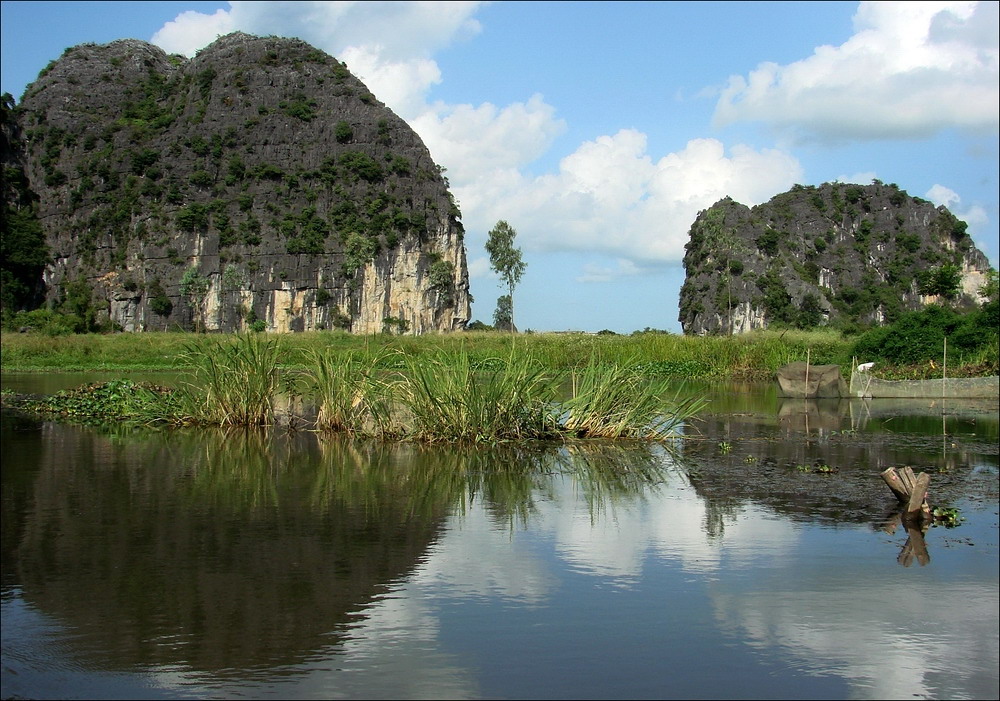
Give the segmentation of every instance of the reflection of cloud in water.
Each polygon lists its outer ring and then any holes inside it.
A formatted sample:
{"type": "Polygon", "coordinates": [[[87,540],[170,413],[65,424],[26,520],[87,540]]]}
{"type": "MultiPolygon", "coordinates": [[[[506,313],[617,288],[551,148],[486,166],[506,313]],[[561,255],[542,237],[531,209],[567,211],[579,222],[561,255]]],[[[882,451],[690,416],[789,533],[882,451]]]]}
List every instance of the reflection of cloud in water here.
{"type": "Polygon", "coordinates": [[[851,685],[851,698],[936,697],[965,698],[996,685],[995,678],[981,671],[990,669],[998,657],[996,590],[969,585],[944,591],[909,581],[897,586],[857,576],[858,568],[847,568],[839,574],[836,562],[830,562],[831,572],[807,575],[792,571],[801,559],[804,525],[787,521],[749,503],[720,515],[678,475],[671,475],[658,498],[626,500],[598,512],[577,493],[572,479],[557,480],[550,500],[539,503],[527,534],[496,527],[482,508],[475,506],[465,513],[460,533],[449,529],[433,547],[413,579],[420,588],[446,587],[449,594],[510,599],[541,606],[558,585],[558,566],[550,563],[538,540],[550,540],[555,556],[575,570],[609,580],[624,589],[636,586],[652,557],[703,579],[722,629],[769,657],[788,659],[807,674],[840,676],[851,685]]]}
{"type": "Polygon", "coordinates": [[[798,530],[788,523],[774,518],[752,506],[743,506],[736,512],[715,516],[724,526],[724,537],[713,537],[706,532],[711,506],[696,496],[680,473],[671,473],[659,498],[618,506],[592,520],[586,503],[549,508],[545,514],[555,537],[557,551],[561,557],[580,569],[598,576],[607,576],[631,580],[640,578],[644,560],[651,554],[678,563],[688,572],[706,574],[718,571],[725,556],[727,567],[737,567],[759,561],[762,556],[781,556],[798,541],[798,530]]]}
{"type": "Polygon", "coordinates": [[[711,518],[709,506],[703,500],[694,498],[694,489],[689,489],[686,497],[673,500],[650,516],[655,539],[654,546],[660,557],[678,561],[686,571],[707,574],[718,572],[724,566],[729,570],[759,565],[763,558],[777,558],[786,556],[799,540],[799,529],[763,510],[750,505],[744,505],[737,511],[720,518],[724,526],[724,532],[710,534],[707,530],[711,518]]]}
{"type": "Polygon", "coordinates": [[[900,587],[856,577],[856,568],[799,576],[793,570],[799,560],[804,526],[786,521],[750,504],[719,515],[678,475],[671,475],[658,498],[626,500],[597,512],[578,493],[572,477],[555,481],[550,500],[540,501],[527,530],[500,526],[483,502],[474,502],[448,525],[409,578],[365,607],[343,641],[326,655],[346,675],[311,671],[293,682],[296,689],[328,697],[356,694],[448,698],[477,696],[474,674],[460,666],[461,660],[443,650],[436,601],[453,601],[455,597],[499,599],[531,606],[545,606],[559,586],[559,564],[550,560],[549,548],[567,566],[626,588],[636,586],[652,557],[702,580],[714,607],[716,624],[766,657],[784,659],[807,674],[840,676],[851,685],[851,698],[872,699],[908,696],[966,698],[996,682],[979,670],[988,670],[998,657],[996,590],[968,585],[943,591],[911,581],[900,587]]]}
{"type": "Polygon", "coordinates": [[[720,622],[742,632],[750,644],[764,648],[780,648],[797,658],[801,667],[816,674],[835,674],[851,681],[853,699],[916,698],[985,698],[983,691],[996,690],[996,681],[983,671],[995,666],[999,654],[996,624],[998,608],[997,589],[972,585],[940,587],[911,583],[902,588],[871,581],[840,581],[818,592],[810,583],[784,578],[786,585],[800,584],[801,590],[778,589],[749,592],[716,592],[712,595],[720,622]]]}
{"type": "MultiPolygon", "coordinates": [[[[460,524],[449,526],[431,547],[411,580],[423,588],[443,587],[449,596],[469,596],[496,597],[514,600],[526,604],[541,603],[553,587],[554,578],[543,561],[531,552],[506,528],[499,527],[483,507],[481,502],[476,502],[460,518],[460,524]]],[[[537,523],[533,517],[532,528],[537,523]]]]}
{"type": "Polygon", "coordinates": [[[618,580],[629,580],[640,575],[644,553],[648,548],[648,533],[640,526],[644,520],[644,505],[620,508],[593,519],[586,505],[577,503],[574,508],[549,509],[548,519],[555,541],[556,550],[560,557],[581,570],[597,576],[612,577],[618,580]]]}
{"type": "Polygon", "coordinates": [[[339,648],[338,667],[346,673],[327,678],[322,692],[327,699],[335,695],[350,698],[471,698],[477,696],[474,676],[456,664],[457,660],[439,650],[439,617],[427,607],[423,596],[413,592],[407,584],[374,601],[339,648]],[[352,669],[365,674],[351,674],[352,669]],[[330,687],[335,678],[335,688],[330,687]]]}
{"type": "MultiPolygon", "coordinates": [[[[748,504],[731,513],[711,514],[711,506],[695,494],[682,473],[672,471],[654,499],[638,496],[603,503],[597,509],[581,495],[578,480],[570,476],[553,478],[551,498],[538,502],[530,518],[531,539],[551,539],[558,557],[583,573],[616,579],[616,584],[627,585],[641,577],[644,561],[651,555],[677,562],[688,572],[703,574],[718,571],[724,559],[728,568],[759,562],[762,556],[781,557],[798,541],[798,528],[748,504]],[[706,523],[713,519],[716,524],[712,537],[706,533],[706,523]]],[[[454,595],[509,598],[528,604],[542,602],[553,588],[555,580],[548,565],[525,541],[521,534],[497,525],[481,504],[472,504],[433,544],[413,578],[422,586],[444,586],[454,595]]]]}

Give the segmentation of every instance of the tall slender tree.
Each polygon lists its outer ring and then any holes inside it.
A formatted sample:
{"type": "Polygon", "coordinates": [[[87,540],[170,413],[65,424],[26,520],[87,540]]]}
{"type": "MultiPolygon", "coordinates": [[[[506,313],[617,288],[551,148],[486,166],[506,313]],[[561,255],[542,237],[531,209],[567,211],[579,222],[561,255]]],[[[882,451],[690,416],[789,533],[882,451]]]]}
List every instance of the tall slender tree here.
{"type": "Polygon", "coordinates": [[[521,250],[513,245],[517,232],[505,220],[500,220],[489,233],[488,240],[485,247],[490,257],[491,269],[495,271],[508,287],[510,329],[515,330],[514,319],[514,289],[519,282],[527,265],[522,261],[521,250]]]}

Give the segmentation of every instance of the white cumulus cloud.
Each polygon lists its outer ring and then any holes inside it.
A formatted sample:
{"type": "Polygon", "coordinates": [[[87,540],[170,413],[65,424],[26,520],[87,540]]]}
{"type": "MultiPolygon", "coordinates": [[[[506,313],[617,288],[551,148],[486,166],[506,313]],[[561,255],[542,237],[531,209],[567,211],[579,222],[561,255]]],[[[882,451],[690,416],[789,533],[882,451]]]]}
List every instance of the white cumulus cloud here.
{"type": "Polygon", "coordinates": [[[172,21],[165,24],[152,38],[152,42],[167,52],[180,54],[190,57],[220,36],[236,31],[237,26],[231,11],[220,9],[210,15],[194,11],[186,11],[180,14],[172,21]]]}
{"type": "MultiPolygon", "coordinates": [[[[746,205],[757,204],[786,189],[799,180],[803,172],[798,161],[786,152],[736,145],[727,153],[723,144],[716,139],[694,139],[681,150],[655,159],[648,152],[645,134],[627,129],[586,142],[561,161],[558,173],[529,178],[512,169],[502,169],[455,188],[464,213],[468,232],[486,232],[497,219],[507,219],[518,231],[525,246],[533,250],[602,252],[640,265],[676,262],[683,257],[688,230],[698,212],[728,195],[746,205]]],[[[587,280],[609,279],[607,269],[601,275],[591,268],[582,274],[587,280]]]]}
{"type": "Polygon", "coordinates": [[[925,195],[928,200],[939,206],[943,205],[950,208],[956,205],[960,200],[959,195],[952,190],[939,184],[935,184],[925,195]]]}
{"type": "Polygon", "coordinates": [[[478,105],[446,105],[439,103],[427,107],[424,112],[408,121],[425,142],[437,161],[447,167],[449,179],[456,185],[473,181],[483,174],[518,168],[536,159],[548,149],[554,139],[565,130],[565,123],[556,117],[554,108],[545,103],[542,96],[535,94],[524,103],[514,103],[502,108],[489,103],[478,105]]]}
{"type": "Polygon", "coordinates": [[[996,130],[1000,117],[998,2],[944,2],[925,1],[919,2],[862,2],[854,18],[855,34],[841,46],[820,46],[806,59],[784,66],[764,62],[748,75],[731,77],[716,106],[715,123],[724,125],[739,121],[760,121],[800,137],[824,140],[923,138],[950,127],[984,131],[996,130]]]}

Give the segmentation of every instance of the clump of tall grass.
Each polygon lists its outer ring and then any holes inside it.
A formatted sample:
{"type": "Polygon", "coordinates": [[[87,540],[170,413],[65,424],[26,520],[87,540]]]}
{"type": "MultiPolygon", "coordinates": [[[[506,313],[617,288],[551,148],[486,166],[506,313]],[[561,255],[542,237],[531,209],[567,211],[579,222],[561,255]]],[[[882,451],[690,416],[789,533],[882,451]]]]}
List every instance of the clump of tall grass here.
{"type": "Polygon", "coordinates": [[[672,393],[668,389],[670,380],[647,377],[635,363],[602,365],[593,356],[578,378],[574,372],[572,397],[565,403],[564,428],[576,437],[605,438],[634,438],[662,440],[672,436],[677,428],[704,406],[704,399],[692,397],[681,399],[678,389],[672,393]]]}
{"type": "Polygon", "coordinates": [[[431,442],[442,440],[484,442],[546,438],[558,435],[557,412],[555,408],[556,386],[555,378],[548,374],[525,353],[512,350],[501,362],[484,364],[491,370],[477,371],[463,348],[457,352],[441,352],[434,356],[417,360],[409,358],[397,388],[399,398],[408,415],[410,437],[431,442]]]}
{"type": "Polygon", "coordinates": [[[669,391],[669,379],[650,379],[634,365],[602,365],[594,355],[579,378],[574,378],[572,395],[568,401],[558,401],[559,376],[545,371],[528,352],[511,349],[507,357],[473,363],[467,353],[442,353],[435,358],[409,359],[398,385],[399,398],[409,413],[408,435],[418,440],[493,442],[512,440],[577,437],[584,438],[665,440],[675,434],[677,427],[704,407],[704,400],[695,397],[681,398],[679,391],[669,391]]]}
{"type": "Polygon", "coordinates": [[[299,383],[303,394],[314,401],[317,409],[316,428],[321,430],[362,434],[386,435],[394,432],[392,410],[392,384],[385,379],[381,368],[391,364],[388,360],[389,352],[382,348],[374,351],[365,350],[354,353],[334,353],[327,350],[312,350],[306,353],[306,368],[301,374],[299,383]]]}
{"type": "Polygon", "coordinates": [[[227,426],[267,425],[274,422],[273,398],[279,382],[279,364],[281,353],[277,340],[258,334],[239,334],[223,341],[195,343],[188,345],[183,353],[184,361],[193,371],[194,379],[180,390],[181,410],[180,422],[227,426]]]}

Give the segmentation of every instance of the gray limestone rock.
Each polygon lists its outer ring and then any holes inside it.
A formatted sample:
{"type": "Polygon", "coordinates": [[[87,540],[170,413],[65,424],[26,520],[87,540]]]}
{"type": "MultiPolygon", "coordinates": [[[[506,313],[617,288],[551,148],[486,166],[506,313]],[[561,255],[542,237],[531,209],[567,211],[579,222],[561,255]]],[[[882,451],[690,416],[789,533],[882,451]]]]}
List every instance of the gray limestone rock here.
{"type": "Polygon", "coordinates": [[[11,158],[21,157],[53,258],[44,275],[48,302],[58,302],[72,290],[87,292],[98,317],[127,332],[176,328],[232,331],[254,326],[275,331],[300,331],[338,327],[362,334],[390,330],[418,333],[461,329],[470,317],[469,282],[460,214],[443,175],[418,135],[374,96],[341,62],[300,40],[233,34],[220,38],[190,60],[136,39],[72,47],[45,69],[25,93],[15,112],[22,139],[11,158]]]}
{"type": "Polygon", "coordinates": [[[892,321],[898,314],[938,302],[966,308],[983,302],[978,290],[986,283],[990,263],[968,235],[965,224],[944,208],[911,196],[893,184],[876,181],[867,186],[827,183],[817,187],[799,185],[752,209],[727,197],[699,214],[690,230],[684,261],[686,277],[681,290],[679,319],[686,334],[718,334],[739,333],[778,325],[808,328],[834,323],[844,326],[864,326],[892,321]],[[957,283],[953,289],[940,281],[957,283]]]}

